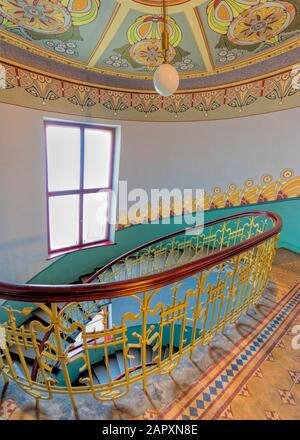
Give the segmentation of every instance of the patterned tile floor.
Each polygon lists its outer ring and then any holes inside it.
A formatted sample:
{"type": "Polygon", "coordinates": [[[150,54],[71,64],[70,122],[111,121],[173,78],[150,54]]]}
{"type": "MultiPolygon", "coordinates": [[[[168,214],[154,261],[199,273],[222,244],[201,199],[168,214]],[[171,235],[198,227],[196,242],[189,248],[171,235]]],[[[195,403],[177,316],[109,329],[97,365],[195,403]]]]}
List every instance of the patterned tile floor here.
{"type": "MultiPolygon", "coordinates": [[[[285,250],[278,250],[267,289],[257,307],[251,309],[239,319],[237,325],[227,327],[224,335],[218,335],[210,347],[197,347],[192,362],[186,357],[171,376],[154,376],[148,380],[148,398],[142,391],[140,383],[134,386],[128,396],[117,401],[115,405],[97,402],[89,396],[77,397],[78,419],[175,419],[179,420],[194,419],[265,419],[269,420],[286,419],[300,419],[300,346],[298,350],[292,348],[292,340],[296,338],[293,330],[300,322],[300,256],[285,250]]],[[[12,383],[5,389],[0,378],[0,418],[13,420],[20,419],[72,419],[74,417],[68,398],[61,396],[56,397],[50,401],[41,402],[37,409],[34,400],[12,383]]]]}

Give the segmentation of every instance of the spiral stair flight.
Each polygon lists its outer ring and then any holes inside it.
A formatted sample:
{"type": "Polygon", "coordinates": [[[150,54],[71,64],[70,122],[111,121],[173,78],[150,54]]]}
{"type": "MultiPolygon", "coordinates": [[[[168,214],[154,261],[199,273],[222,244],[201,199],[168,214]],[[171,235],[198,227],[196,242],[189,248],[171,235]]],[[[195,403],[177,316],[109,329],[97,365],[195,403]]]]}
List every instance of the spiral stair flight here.
{"type": "Polygon", "coordinates": [[[224,331],[227,324],[236,322],[243,313],[258,302],[265,289],[282,225],[280,217],[276,214],[260,211],[254,211],[223,218],[188,230],[179,231],[145,244],[124,254],[90,274],[81,276],[81,284],[54,286],[0,283],[0,299],[5,300],[0,306],[0,369],[6,382],[13,381],[37,399],[51,399],[54,394],[67,394],[70,398],[75,412],[75,395],[92,394],[96,400],[107,401],[114,400],[127,394],[134,383],[142,381],[143,390],[147,393],[147,380],[152,374],[168,375],[178,366],[182,357],[187,353],[192,358],[195,348],[199,345],[209,345],[219,331],[224,331]]]}

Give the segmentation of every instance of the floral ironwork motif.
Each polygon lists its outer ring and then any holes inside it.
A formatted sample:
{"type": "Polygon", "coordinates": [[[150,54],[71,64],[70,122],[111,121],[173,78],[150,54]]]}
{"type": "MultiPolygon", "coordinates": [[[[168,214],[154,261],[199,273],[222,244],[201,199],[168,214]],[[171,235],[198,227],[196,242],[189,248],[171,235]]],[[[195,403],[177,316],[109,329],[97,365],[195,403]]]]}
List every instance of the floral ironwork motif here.
{"type": "MultiPolygon", "coordinates": [[[[117,298],[71,303],[63,305],[40,303],[24,308],[2,305],[0,308],[6,317],[1,325],[6,338],[0,349],[0,371],[6,381],[13,380],[25,391],[38,399],[51,399],[54,393],[69,395],[75,409],[75,395],[90,394],[97,400],[106,401],[119,398],[127,394],[132,384],[141,381],[146,393],[148,377],[154,374],[164,375],[173,371],[186,353],[192,358],[196,346],[210,344],[218,331],[224,331],[226,324],[236,322],[240,315],[258,302],[265,288],[276,248],[279,234],[275,233],[269,237],[219,263],[176,282],[152,290],[117,298]],[[93,366],[98,361],[102,361],[106,372],[106,379],[99,383],[94,379],[93,366]],[[120,355],[120,375],[114,375],[111,355],[117,351],[120,355]],[[43,311],[43,321],[31,314],[36,306],[43,311]],[[35,359],[33,369],[27,360],[29,351],[35,359]],[[111,322],[109,310],[118,309],[111,322]],[[100,327],[90,323],[96,322],[95,317],[102,320],[100,327]]],[[[224,220],[204,228],[203,232],[188,236],[184,234],[169,238],[147,247],[132,255],[130,260],[124,262],[125,271],[118,273],[111,279],[113,271],[101,274],[99,282],[112,282],[162,271],[234,246],[250,238],[257,237],[273,228],[275,219],[259,214],[252,213],[236,218],[224,220]]]]}

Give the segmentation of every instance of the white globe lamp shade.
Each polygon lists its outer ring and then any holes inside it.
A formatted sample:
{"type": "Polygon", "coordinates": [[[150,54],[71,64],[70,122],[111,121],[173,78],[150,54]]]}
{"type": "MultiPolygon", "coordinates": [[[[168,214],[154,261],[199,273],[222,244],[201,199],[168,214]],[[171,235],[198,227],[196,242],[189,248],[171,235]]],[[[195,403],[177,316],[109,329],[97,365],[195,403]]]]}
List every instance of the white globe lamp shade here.
{"type": "Polygon", "coordinates": [[[154,86],[157,92],[162,96],[170,96],[177,91],[179,84],[179,75],[176,69],[172,65],[167,63],[162,63],[156,70],[154,74],[153,80],[154,86]]]}

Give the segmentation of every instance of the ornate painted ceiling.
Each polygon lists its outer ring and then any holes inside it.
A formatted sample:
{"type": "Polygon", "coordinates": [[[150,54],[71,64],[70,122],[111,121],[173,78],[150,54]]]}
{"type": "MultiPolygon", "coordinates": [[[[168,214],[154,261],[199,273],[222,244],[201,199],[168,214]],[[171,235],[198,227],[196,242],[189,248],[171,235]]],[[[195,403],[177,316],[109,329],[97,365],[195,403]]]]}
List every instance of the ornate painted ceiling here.
{"type": "MultiPolygon", "coordinates": [[[[162,21],[161,0],[0,0],[0,57],[1,61],[58,77],[124,91],[142,91],[153,92],[152,76],[155,69],[162,61],[161,42],[162,21]]],[[[180,88],[181,92],[196,91],[228,85],[245,83],[291,69],[300,62],[300,0],[273,1],[259,0],[168,0],[168,24],[170,36],[169,60],[179,71],[181,79],[180,88]]]]}
{"type": "MultiPolygon", "coordinates": [[[[114,76],[141,79],[151,79],[154,69],[162,62],[161,41],[162,20],[160,0],[0,0],[0,27],[1,39],[38,55],[67,64],[114,76]]],[[[202,77],[220,72],[232,71],[278,55],[300,46],[300,0],[276,1],[248,0],[168,0],[170,43],[169,61],[178,69],[182,78],[202,77]]]]}

